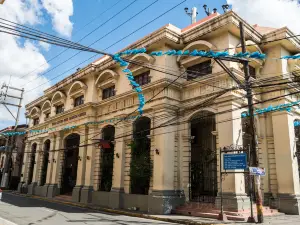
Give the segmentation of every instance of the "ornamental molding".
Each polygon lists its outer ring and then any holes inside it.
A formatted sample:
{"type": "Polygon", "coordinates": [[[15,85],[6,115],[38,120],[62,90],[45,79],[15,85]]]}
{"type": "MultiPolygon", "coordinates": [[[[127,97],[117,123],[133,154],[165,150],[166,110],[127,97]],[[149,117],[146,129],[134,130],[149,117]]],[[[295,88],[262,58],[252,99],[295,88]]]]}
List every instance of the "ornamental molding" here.
{"type": "Polygon", "coordinates": [[[218,30],[227,25],[233,24],[236,28],[237,30],[239,27],[239,21],[243,21],[245,25],[245,33],[250,36],[253,41],[260,44],[262,37],[263,36],[250,25],[235,13],[232,11],[229,12],[214,18],[200,25],[190,29],[182,34],[184,43],[189,43],[200,38],[205,35],[214,31],[218,30]]]}

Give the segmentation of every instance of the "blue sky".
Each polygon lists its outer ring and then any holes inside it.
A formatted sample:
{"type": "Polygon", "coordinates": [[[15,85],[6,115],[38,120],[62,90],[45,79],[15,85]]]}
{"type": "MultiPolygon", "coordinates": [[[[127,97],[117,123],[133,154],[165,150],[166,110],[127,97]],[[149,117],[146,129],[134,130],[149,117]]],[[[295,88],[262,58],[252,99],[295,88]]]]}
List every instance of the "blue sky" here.
{"type": "MultiPolygon", "coordinates": [[[[124,0],[119,3],[112,9],[100,16],[104,11],[119,1],[117,0],[108,1],[104,0],[89,0],[89,4],[86,4],[79,0],[74,0],[74,15],[70,18],[74,25],[73,33],[71,40],[76,42],[84,36],[135,0],[124,0]],[[96,17],[99,18],[85,28],[84,25],[88,23],[96,17]]],[[[153,31],[168,23],[171,23],[181,28],[188,26],[190,23],[190,19],[185,13],[183,8],[196,6],[199,12],[198,19],[205,17],[204,11],[202,7],[201,1],[192,0],[188,0],[169,13],[117,44],[108,49],[109,52],[114,52],[126,46],[153,31]]],[[[160,0],[144,12],[96,43],[91,47],[98,49],[104,49],[145,24],[149,21],[181,2],[181,0],[160,0]]],[[[116,27],[147,6],[154,2],[154,0],[139,0],[126,10],[119,14],[81,42],[83,45],[88,45],[105,35],[116,27]]],[[[51,72],[46,74],[45,76],[50,79],[68,70],[93,55],[92,53],[81,53],[63,65],[51,72]]],[[[70,50],[61,56],[52,61],[51,65],[55,66],[60,62],[72,56],[77,51],[73,50],[70,50]]],[[[45,53],[46,58],[49,59],[53,57],[61,51],[62,51],[62,47],[51,47],[50,51],[45,53]]],[[[226,2],[224,1],[211,0],[209,5],[211,9],[215,7],[221,12],[221,6],[226,2]]],[[[53,32],[50,23],[46,26],[40,26],[40,29],[49,32],[53,32]]],[[[50,82],[53,84],[72,73],[68,72],[52,81],[50,82]]],[[[96,57],[89,61],[95,61],[96,57]]],[[[86,65],[87,63],[82,64],[86,65]]]]}

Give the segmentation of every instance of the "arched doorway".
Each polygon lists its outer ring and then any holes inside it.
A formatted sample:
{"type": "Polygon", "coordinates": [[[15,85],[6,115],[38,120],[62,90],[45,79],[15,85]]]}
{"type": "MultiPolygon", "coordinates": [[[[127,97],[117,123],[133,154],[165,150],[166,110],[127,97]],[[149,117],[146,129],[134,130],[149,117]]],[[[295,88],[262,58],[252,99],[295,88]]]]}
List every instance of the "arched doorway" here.
{"type": "Polygon", "coordinates": [[[64,162],[63,167],[62,174],[63,174],[62,178],[61,187],[61,194],[71,195],[72,191],[76,184],[77,174],[78,163],[79,149],[80,139],[80,135],[76,134],[70,134],[65,140],[64,162]]]}
{"type": "Polygon", "coordinates": [[[31,154],[29,155],[30,159],[29,167],[28,180],[28,184],[31,184],[32,182],[34,169],[35,163],[35,157],[36,153],[37,145],[38,144],[34,143],[31,148],[31,154]]]}
{"type": "Polygon", "coordinates": [[[140,194],[147,195],[149,191],[150,181],[152,174],[152,163],[150,155],[151,144],[149,138],[146,136],[150,135],[151,122],[150,118],[146,117],[141,117],[135,121],[133,129],[133,137],[134,141],[131,145],[131,157],[130,170],[131,192],[133,194],[140,194]]]}
{"type": "Polygon", "coordinates": [[[47,176],[48,163],[49,157],[50,146],[51,142],[50,140],[46,140],[44,143],[43,154],[42,164],[41,173],[41,178],[40,183],[41,181],[40,186],[41,186],[45,185],[47,176]]]}
{"type": "Polygon", "coordinates": [[[189,197],[190,201],[205,202],[210,203],[214,203],[215,199],[217,195],[217,166],[216,143],[216,138],[212,132],[216,130],[215,115],[208,111],[204,111],[196,115],[191,121],[191,150],[190,173],[190,190],[189,197]]]}
{"type": "Polygon", "coordinates": [[[106,141],[110,141],[110,148],[102,148],[101,151],[101,176],[100,191],[110,191],[112,186],[113,167],[114,153],[114,146],[113,142],[115,138],[115,127],[110,125],[103,128],[102,133],[102,139],[106,141]]]}

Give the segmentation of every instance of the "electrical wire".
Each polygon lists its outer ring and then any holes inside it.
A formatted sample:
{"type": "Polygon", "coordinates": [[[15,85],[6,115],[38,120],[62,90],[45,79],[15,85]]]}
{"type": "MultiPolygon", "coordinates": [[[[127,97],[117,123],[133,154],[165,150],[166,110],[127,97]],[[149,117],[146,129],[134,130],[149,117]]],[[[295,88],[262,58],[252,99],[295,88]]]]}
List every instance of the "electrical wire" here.
{"type": "MultiPolygon", "coordinates": [[[[189,121],[190,120],[185,120],[187,121],[176,122],[169,124],[165,124],[159,125],[155,127],[141,131],[142,132],[149,131],[169,126],[171,126],[183,124],[189,121]]],[[[84,142],[81,142],[78,146],[70,148],[66,148],[56,149],[50,150],[50,152],[61,151],[67,151],[71,149],[82,147],[90,146],[91,145],[99,144],[102,142],[96,142],[91,144],[79,145],[84,142]]],[[[259,104],[278,99],[291,95],[298,94],[300,93],[300,91],[296,92],[268,99],[258,102],[251,104],[254,105],[259,104]]],[[[228,113],[239,110],[243,108],[248,107],[248,105],[244,106],[238,107],[237,108],[214,113],[214,115],[218,115],[226,113],[228,113]]],[[[210,115],[206,116],[198,117],[195,119],[193,119],[193,123],[194,122],[200,121],[206,118],[212,116],[210,115]]],[[[235,120],[240,119],[242,118],[238,117],[237,118],[229,119],[221,121],[216,122],[216,124],[218,124],[235,120]]],[[[121,136],[115,137],[114,140],[134,135],[132,133],[121,136]]],[[[168,133],[178,132],[178,130],[174,131],[166,132],[164,133],[150,135],[153,136],[160,135],[168,133]]],[[[191,129],[190,128],[186,128],[181,130],[180,131],[191,129]]],[[[25,152],[31,154],[33,153],[31,152],[25,152]]],[[[83,141],[85,142],[89,140],[91,140],[90,139],[83,141]]],[[[289,108],[287,107],[282,107],[285,108],[289,108]]],[[[270,112],[265,112],[268,113],[270,112]]],[[[171,122],[173,121],[168,121],[171,122]]]]}
{"type": "MultiPolygon", "coordinates": [[[[184,0],[182,1],[178,4],[166,11],[164,13],[157,17],[150,21],[152,22],[156,20],[161,17],[167,13],[171,11],[177,7],[185,2],[187,0],[184,0]]],[[[97,134],[98,135],[94,136],[88,140],[92,139],[100,134],[101,133],[97,134]]],[[[143,27],[144,27],[149,24],[151,23],[149,21],[146,25],[142,26],[143,27]]],[[[132,34],[136,32],[137,30],[135,30],[136,31],[132,32],[132,34]]],[[[140,27],[138,30],[140,29],[142,28],[140,27]]],[[[81,144],[80,142],[79,146],[81,144]]]]}
{"type": "MultiPolygon", "coordinates": [[[[80,32],[78,32],[78,31],[83,29],[92,23],[100,17],[111,9],[115,7],[118,4],[124,0],[120,0],[118,1],[110,7],[91,20],[83,26],[77,30],[74,34],[75,35],[80,32]]],[[[31,74],[36,71],[43,66],[52,61],[56,58],[63,54],[65,52],[69,50],[67,49],[65,49],[58,54],[54,56],[48,60],[46,62],[35,69],[19,78],[20,79],[21,79],[31,74]]],[[[0,18],[1,19],[8,22],[15,24],[20,25],[20,24],[0,18]]],[[[80,39],[79,41],[83,40],[84,39],[80,39]]]]}

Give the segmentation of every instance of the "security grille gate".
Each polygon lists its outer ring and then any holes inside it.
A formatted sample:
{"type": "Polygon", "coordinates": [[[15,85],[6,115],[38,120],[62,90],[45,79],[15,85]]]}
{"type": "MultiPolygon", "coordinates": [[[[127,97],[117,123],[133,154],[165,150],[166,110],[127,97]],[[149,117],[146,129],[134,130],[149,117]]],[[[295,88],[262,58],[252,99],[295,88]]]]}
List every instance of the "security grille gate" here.
{"type": "Polygon", "coordinates": [[[210,203],[214,203],[217,195],[217,166],[216,143],[215,136],[213,136],[212,132],[215,131],[215,118],[214,114],[205,111],[191,121],[191,134],[192,138],[191,147],[190,175],[190,180],[189,197],[190,201],[203,202],[210,203]]]}

